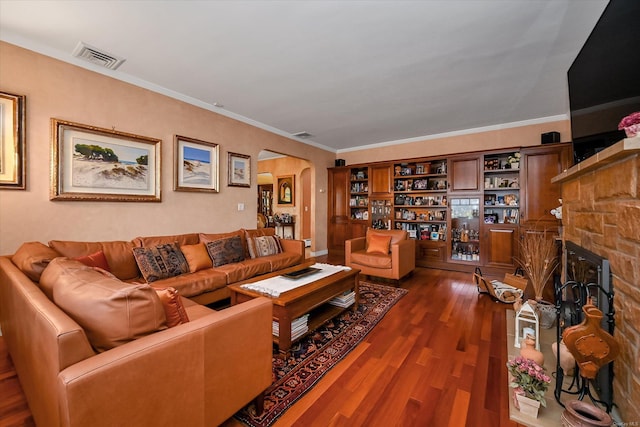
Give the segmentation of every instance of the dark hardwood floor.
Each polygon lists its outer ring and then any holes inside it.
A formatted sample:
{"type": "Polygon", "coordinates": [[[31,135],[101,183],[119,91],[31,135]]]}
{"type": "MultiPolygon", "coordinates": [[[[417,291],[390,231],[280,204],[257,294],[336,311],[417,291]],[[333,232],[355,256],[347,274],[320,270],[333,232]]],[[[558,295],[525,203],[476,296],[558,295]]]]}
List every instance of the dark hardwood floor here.
{"type": "MultiPolygon", "coordinates": [[[[273,426],[508,426],[517,427],[509,419],[507,373],[505,365],[507,359],[505,311],[509,306],[493,302],[487,295],[479,296],[469,274],[419,268],[399,285],[410,291],[386,315],[365,340],[280,418],[273,426]]],[[[21,426],[33,424],[4,343],[0,336],[0,426],[21,426]]],[[[242,425],[234,420],[227,420],[225,427],[242,425]]],[[[321,261],[340,263],[339,259],[325,259],[321,261]]]]}

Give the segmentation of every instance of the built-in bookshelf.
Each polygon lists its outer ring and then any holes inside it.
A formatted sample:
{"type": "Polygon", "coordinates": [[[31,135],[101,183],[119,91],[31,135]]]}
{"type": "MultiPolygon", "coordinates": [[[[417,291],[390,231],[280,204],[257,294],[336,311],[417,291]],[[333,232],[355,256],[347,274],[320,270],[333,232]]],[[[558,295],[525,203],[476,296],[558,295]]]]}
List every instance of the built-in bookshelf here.
{"type": "Polygon", "coordinates": [[[393,228],[407,231],[410,237],[419,240],[446,240],[447,216],[447,159],[437,160],[428,162],[394,163],[394,173],[393,228]]]}
{"type": "Polygon", "coordinates": [[[520,152],[509,152],[498,154],[486,155],[484,159],[484,196],[483,200],[484,210],[484,222],[488,224],[518,224],[520,220],[520,152]]]}
{"type": "Polygon", "coordinates": [[[352,220],[358,220],[369,221],[369,192],[368,171],[368,167],[361,167],[359,168],[352,168],[350,174],[350,216],[352,220]]]}

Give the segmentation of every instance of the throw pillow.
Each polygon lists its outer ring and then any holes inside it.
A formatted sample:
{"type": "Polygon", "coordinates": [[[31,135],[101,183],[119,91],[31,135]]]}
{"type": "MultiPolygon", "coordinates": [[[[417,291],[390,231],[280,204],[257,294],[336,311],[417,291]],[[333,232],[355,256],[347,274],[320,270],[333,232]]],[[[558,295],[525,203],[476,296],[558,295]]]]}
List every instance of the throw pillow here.
{"type": "Polygon", "coordinates": [[[72,258],[90,267],[98,267],[109,272],[110,272],[110,268],[107,260],[105,255],[103,251],[97,251],[97,252],[84,256],[72,258]]]}
{"type": "Polygon", "coordinates": [[[206,243],[207,250],[213,262],[213,266],[216,267],[223,265],[242,261],[245,259],[241,236],[234,236],[232,237],[226,238],[206,243]]]}
{"type": "Polygon", "coordinates": [[[54,303],[81,326],[85,332],[92,346],[99,352],[105,351],[136,339],[166,328],[166,315],[160,299],[154,289],[149,284],[132,284],[121,281],[94,267],[88,267],[75,260],[60,257],[53,260],[42,275],[43,284],[52,290],[54,303]]]}
{"type": "Polygon", "coordinates": [[[39,242],[26,242],[21,245],[11,259],[14,264],[26,275],[32,280],[36,282],[39,282],[41,275],[49,263],[55,258],[61,256],[58,252],[51,248],[39,242]]]}
{"type": "Polygon", "coordinates": [[[189,266],[183,254],[176,243],[164,244],[149,248],[133,248],[133,253],[137,264],[145,280],[149,283],[165,278],[177,276],[189,272],[189,266]]]}
{"type": "Polygon", "coordinates": [[[387,236],[375,234],[370,235],[369,243],[366,250],[367,253],[379,253],[385,255],[389,253],[390,248],[391,236],[387,236]]]}
{"type": "Polygon", "coordinates": [[[251,258],[257,258],[272,255],[278,254],[283,252],[282,246],[280,240],[277,236],[260,236],[247,239],[249,251],[251,258]]]}
{"type": "Polygon", "coordinates": [[[172,287],[161,289],[156,289],[156,292],[163,305],[166,317],[168,327],[170,328],[180,324],[189,322],[188,316],[185,310],[181,299],[177,290],[172,287]]]}
{"type": "Polygon", "coordinates": [[[208,254],[207,249],[203,243],[197,243],[199,244],[181,246],[180,248],[184,255],[188,263],[190,272],[194,272],[212,267],[212,261],[208,254]]]}

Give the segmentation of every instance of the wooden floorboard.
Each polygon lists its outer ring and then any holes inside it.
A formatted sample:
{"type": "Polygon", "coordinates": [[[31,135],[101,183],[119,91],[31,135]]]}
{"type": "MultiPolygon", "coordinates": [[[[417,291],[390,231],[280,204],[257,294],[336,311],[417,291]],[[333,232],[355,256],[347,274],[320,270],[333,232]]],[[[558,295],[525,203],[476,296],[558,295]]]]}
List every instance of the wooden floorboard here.
{"type": "MultiPolygon", "coordinates": [[[[279,419],[273,426],[452,426],[480,427],[489,426],[517,427],[516,423],[509,421],[508,407],[509,391],[507,386],[505,310],[510,306],[494,302],[486,295],[479,296],[469,274],[420,268],[399,284],[410,292],[396,304],[359,346],[355,349],[279,419]]],[[[0,426],[32,426],[33,422],[3,340],[0,336],[0,426]]],[[[224,423],[225,427],[242,426],[232,419],[224,423]]],[[[322,259],[323,262],[341,263],[341,259],[322,259]]]]}

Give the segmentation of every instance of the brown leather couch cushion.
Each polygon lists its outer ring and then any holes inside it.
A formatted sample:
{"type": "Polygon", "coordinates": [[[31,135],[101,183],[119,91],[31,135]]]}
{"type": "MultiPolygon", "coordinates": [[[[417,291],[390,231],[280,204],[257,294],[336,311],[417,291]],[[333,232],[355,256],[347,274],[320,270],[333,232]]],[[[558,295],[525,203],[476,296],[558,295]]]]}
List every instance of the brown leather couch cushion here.
{"type": "Polygon", "coordinates": [[[11,259],[14,264],[26,275],[33,281],[38,282],[40,279],[42,273],[51,260],[61,255],[58,252],[47,246],[39,242],[26,242],[21,245],[11,259]]]}
{"type": "Polygon", "coordinates": [[[187,233],[185,234],[162,236],[137,237],[131,242],[137,247],[154,247],[158,245],[172,243],[177,242],[179,246],[195,244],[199,242],[199,238],[197,233],[187,233]]]}
{"type": "Polygon", "coordinates": [[[380,230],[368,228],[366,234],[366,238],[367,245],[368,247],[371,235],[391,236],[391,240],[390,244],[392,245],[402,240],[407,240],[407,231],[403,230],[380,230]]]}
{"type": "Polygon", "coordinates": [[[367,245],[366,252],[370,254],[373,253],[377,253],[385,255],[389,253],[390,249],[391,236],[378,234],[373,233],[369,236],[369,240],[367,245]]]}
{"type": "Polygon", "coordinates": [[[49,242],[49,246],[62,255],[66,257],[72,258],[89,255],[99,251],[103,251],[106,257],[112,273],[120,280],[128,280],[136,278],[140,275],[132,250],[134,246],[132,242],[126,241],[85,242],[66,241],[53,240],[49,242]]]}
{"type": "Polygon", "coordinates": [[[357,269],[357,264],[377,268],[388,269],[392,269],[392,261],[391,256],[378,253],[367,253],[364,251],[359,251],[351,253],[351,261],[357,269]]]}
{"type": "Polygon", "coordinates": [[[163,305],[166,317],[167,325],[170,328],[190,321],[184,307],[181,299],[176,289],[171,287],[155,290],[163,305]]]}
{"type": "Polygon", "coordinates": [[[193,245],[184,245],[180,247],[188,263],[190,272],[195,272],[201,270],[207,269],[212,267],[212,261],[210,257],[204,244],[202,243],[198,243],[193,245]]]}
{"type": "Polygon", "coordinates": [[[103,251],[100,251],[84,256],[72,258],[88,266],[93,267],[97,267],[110,272],[110,267],[103,251]]]}
{"type": "Polygon", "coordinates": [[[157,281],[152,283],[153,287],[159,289],[167,287],[172,287],[176,289],[181,296],[188,298],[207,292],[223,288],[228,284],[226,274],[215,269],[206,269],[194,273],[190,273],[157,281]]]}
{"type": "Polygon", "coordinates": [[[80,262],[63,257],[59,257],[52,261],[42,275],[41,282],[53,290],[53,301],[83,328],[93,347],[99,352],[105,351],[123,344],[166,328],[166,317],[163,306],[155,290],[147,284],[129,284],[103,274],[91,267],[86,266],[80,262]]]}

